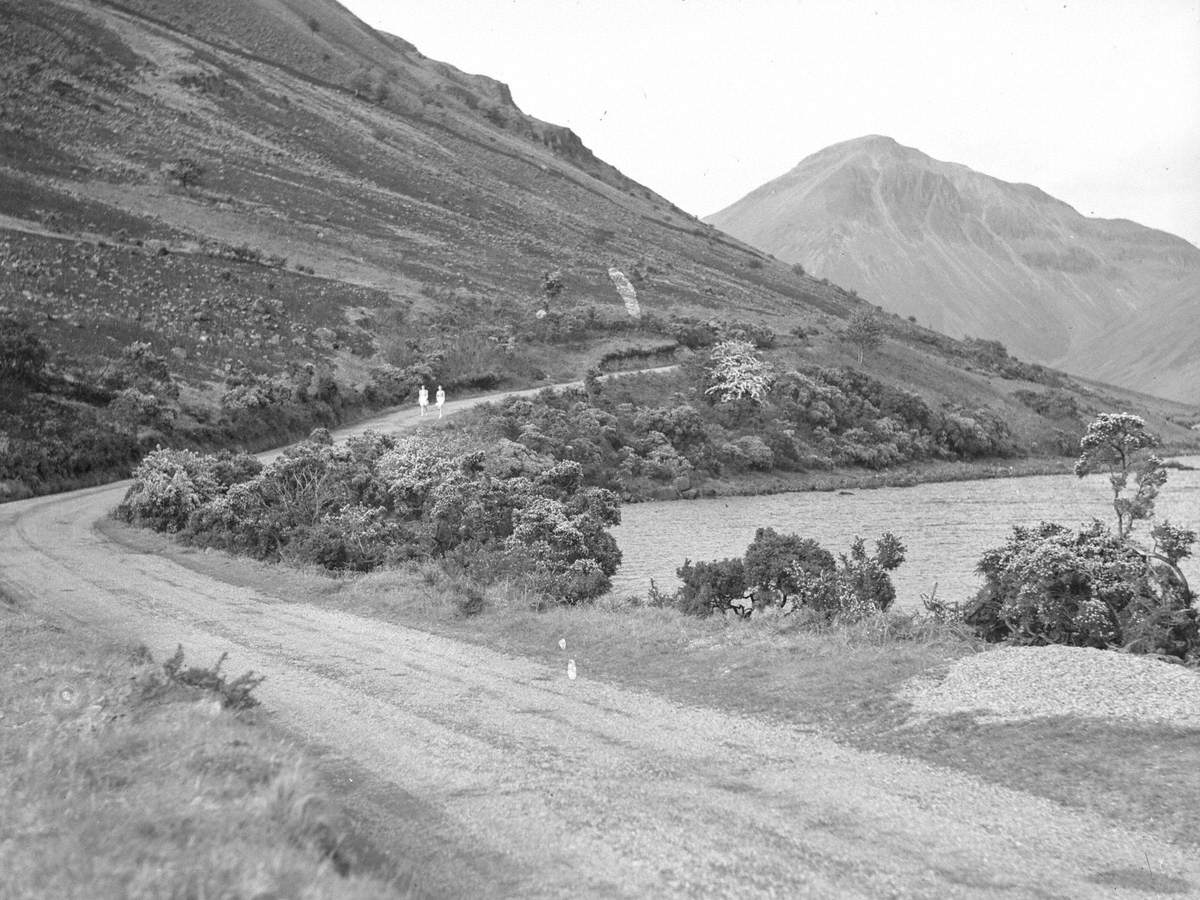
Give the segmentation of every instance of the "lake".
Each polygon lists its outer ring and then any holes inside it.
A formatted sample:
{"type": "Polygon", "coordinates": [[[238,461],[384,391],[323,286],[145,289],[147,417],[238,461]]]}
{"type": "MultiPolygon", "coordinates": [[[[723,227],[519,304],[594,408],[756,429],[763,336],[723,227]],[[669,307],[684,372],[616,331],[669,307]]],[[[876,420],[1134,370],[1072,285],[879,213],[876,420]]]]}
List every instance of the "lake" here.
{"type": "MultiPolygon", "coordinates": [[[[855,491],[848,495],[834,492],[804,492],[684,501],[626,504],[622,510],[622,524],[612,530],[623,553],[623,563],[613,580],[613,593],[645,595],[651,577],[661,589],[673,589],[680,584],[674,573],[685,559],[708,560],[741,555],[760,526],[811,537],[833,553],[846,552],[855,535],[862,535],[870,549],[877,535],[890,530],[908,546],[906,563],[891,574],[897,590],[897,606],[919,608],[921,595],[937,584],[939,599],[959,602],[971,598],[982,583],[974,568],[983,552],[1006,541],[1013,525],[1032,525],[1044,520],[1075,527],[1093,518],[1115,523],[1107,476],[1054,475],[929,484],[855,491]]],[[[1157,515],[1200,533],[1200,470],[1182,471],[1171,469],[1157,502],[1157,515]]],[[[1194,590],[1200,586],[1200,561],[1191,556],[1181,566],[1194,590]]],[[[1186,457],[1178,461],[1200,468],[1200,457],[1186,457]]],[[[1141,522],[1134,535],[1148,536],[1148,524],[1141,522]]]]}

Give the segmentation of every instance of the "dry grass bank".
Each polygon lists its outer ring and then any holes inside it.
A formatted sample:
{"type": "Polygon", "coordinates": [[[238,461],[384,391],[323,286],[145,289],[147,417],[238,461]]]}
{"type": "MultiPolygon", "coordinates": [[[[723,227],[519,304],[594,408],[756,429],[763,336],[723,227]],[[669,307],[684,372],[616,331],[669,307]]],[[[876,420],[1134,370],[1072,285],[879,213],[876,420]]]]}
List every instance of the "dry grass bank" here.
{"type": "Polygon", "coordinates": [[[89,898],[226,897],[286,897],[336,900],[404,896],[404,888],[358,872],[343,814],[295,745],[276,735],[255,712],[226,711],[217,693],[173,683],[142,649],[103,644],[22,611],[0,596],[0,810],[0,896],[14,900],[89,898]]]}

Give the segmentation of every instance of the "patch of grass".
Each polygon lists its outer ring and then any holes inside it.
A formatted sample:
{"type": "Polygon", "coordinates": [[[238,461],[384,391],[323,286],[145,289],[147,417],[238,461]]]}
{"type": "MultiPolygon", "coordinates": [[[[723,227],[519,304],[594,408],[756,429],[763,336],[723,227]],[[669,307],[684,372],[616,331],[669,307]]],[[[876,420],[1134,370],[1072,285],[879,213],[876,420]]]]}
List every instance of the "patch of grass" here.
{"type": "Polygon", "coordinates": [[[1046,718],[1010,723],[977,723],[970,715],[958,714],[913,724],[876,735],[867,742],[873,749],[924,759],[968,772],[1011,788],[1028,791],[1074,807],[1090,809],[1117,821],[1136,823],[1182,844],[1196,845],[1200,826],[1200,781],[1195,774],[1200,767],[1200,730],[1156,725],[1134,725],[1067,717],[1046,718]]]}
{"type": "Polygon", "coordinates": [[[0,868],[5,898],[92,898],[140,896],[362,898],[396,896],[383,882],[353,872],[343,818],[295,747],[246,714],[234,715],[211,691],[181,685],[167,678],[144,650],[102,645],[6,605],[0,605],[0,644],[5,650],[0,672],[0,868]]]}
{"type": "Polygon", "coordinates": [[[1200,825],[1200,741],[1195,730],[1119,724],[1069,718],[982,724],[963,714],[915,722],[894,691],[911,677],[936,669],[985,646],[959,625],[939,625],[925,617],[896,612],[850,625],[813,629],[792,616],[757,616],[749,620],[686,617],[676,611],[606,598],[596,605],[533,611],[527,598],[491,588],[483,613],[466,621],[454,614],[457,586],[428,566],[424,572],[385,572],[339,582],[340,590],[322,595],[316,602],[559,664],[573,657],[580,675],[651,691],[678,701],[816,727],[855,746],[926,761],[1153,831],[1177,842],[1196,845],[1200,825]]]}

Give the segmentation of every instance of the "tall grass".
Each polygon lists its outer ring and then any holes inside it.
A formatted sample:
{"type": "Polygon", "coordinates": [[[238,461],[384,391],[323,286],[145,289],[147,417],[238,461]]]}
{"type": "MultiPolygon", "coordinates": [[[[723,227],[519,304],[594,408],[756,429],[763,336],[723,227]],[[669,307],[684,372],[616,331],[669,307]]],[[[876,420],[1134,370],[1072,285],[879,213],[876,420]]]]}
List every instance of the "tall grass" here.
{"type": "Polygon", "coordinates": [[[246,717],[228,712],[216,692],[184,687],[168,679],[146,653],[113,646],[93,647],[85,639],[0,603],[0,644],[4,649],[0,687],[0,897],[54,900],[141,897],[222,897],[371,898],[396,896],[384,883],[352,871],[344,820],[296,748],[246,717]]]}

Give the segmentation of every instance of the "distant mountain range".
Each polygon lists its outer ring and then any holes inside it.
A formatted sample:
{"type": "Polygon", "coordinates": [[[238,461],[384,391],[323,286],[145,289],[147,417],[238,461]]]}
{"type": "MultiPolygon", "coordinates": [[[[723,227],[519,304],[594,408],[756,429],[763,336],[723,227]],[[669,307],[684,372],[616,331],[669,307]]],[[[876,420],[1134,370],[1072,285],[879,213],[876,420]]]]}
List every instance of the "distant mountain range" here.
{"type": "Polygon", "coordinates": [[[859,292],[865,299],[956,337],[971,336],[1002,341],[1014,355],[1084,376],[1187,402],[1200,402],[1200,250],[1182,238],[1129,221],[1088,218],[1033,185],[1008,183],[954,163],[942,162],[884,136],[868,136],[827,147],[705,221],[783,260],[859,292]]]}

